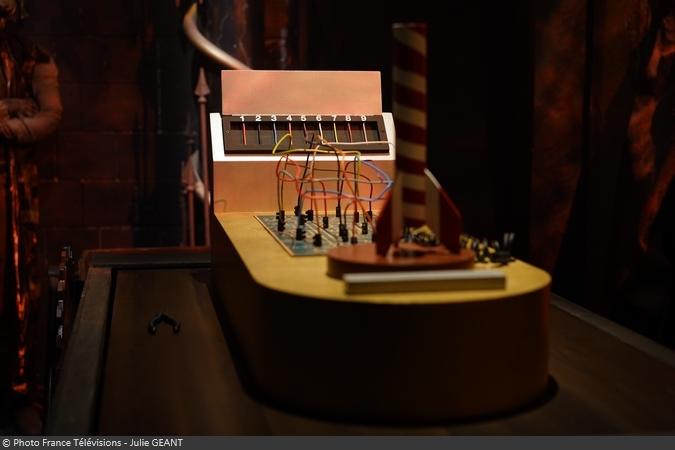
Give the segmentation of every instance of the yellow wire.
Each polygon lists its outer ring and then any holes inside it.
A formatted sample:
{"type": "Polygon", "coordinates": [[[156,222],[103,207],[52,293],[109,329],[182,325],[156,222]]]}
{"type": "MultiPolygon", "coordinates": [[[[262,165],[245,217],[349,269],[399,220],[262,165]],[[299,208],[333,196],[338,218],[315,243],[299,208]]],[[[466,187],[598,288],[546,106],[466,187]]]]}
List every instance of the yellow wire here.
{"type": "Polygon", "coordinates": [[[292,148],[283,151],[277,152],[282,143],[288,138],[291,137],[291,133],[285,133],[281,138],[275,145],[272,150],[272,154],[280,154],[280,155],[297,152],[313,152],[325,154],[334,153],[341,155],[356,155],[360,163],[361,156],[361,152],[354,150],[344,150],[325,144],[319,144],[313,149],[292,148]],[[318,148],[321,147],[330,148],[330,150],[323,150],[318,148]]]}
{"type": "Polygon", "coordinates": [[[275,154],[277,149],[278,149],[282,142],[288,138],[291,137],[291,133],[287,133],[282,136],[282,137],[275,145],[272,150],[272,154],[275,154]]]}

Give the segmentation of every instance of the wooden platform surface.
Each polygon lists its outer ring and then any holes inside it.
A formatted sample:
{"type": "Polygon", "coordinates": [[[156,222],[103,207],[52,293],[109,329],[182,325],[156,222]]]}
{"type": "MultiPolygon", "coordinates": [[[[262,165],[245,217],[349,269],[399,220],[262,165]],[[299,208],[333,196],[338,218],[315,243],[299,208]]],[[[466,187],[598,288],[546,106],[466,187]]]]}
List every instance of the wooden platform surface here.
{"type": "Polygon", "coordinates": [[[252,213],[216,213],[216,218],[229,237],[246,267],[256,283],[269,289],[297,296],[339,301],[357,301],[369,303],[389,303],[400,304],[423,303],[428,304],[458,301],[466,302],[486,300],[523,294],[539,290],[550,284],[550,277],[546,272],[521,261],[517,261],[503,268],[507,276],[506,290],[491,290],[426,292],[346,295],[343,281],[326,277],[326,259],[322,257],[300,257],[291,259],[281,246],[271,238],[252,213]]]}
{"type": "MultiPolygon", "coordinates": [[[[666,433],[675,431],[675,358],[672,352],[558,298],[552,299],[550,372],[558,388],[549,401],[535,408],[507,416],[470,422],[400,426],[349,424],[298,416],[257,403],[242,391],[230,354],[212,307],[209,291],[210,270],[185,268],[157,270],[116,270],[113,275],[111,322],[102,378],[96,389],[100,400],[95,409],[95,422],[90,432],[118,435],[236,435],[297,434],[327,435],[400,434],[455,434],[530,435],[666,433]],[[183,323],[181,334],[174,335],[163,326],[155,337],[146,333],[147,321],[158,310],[177,316],[183,323]]],[[[67,398],[56,399],[70,405],[77,404],[77,389],[67,398]]],[[[59,421],[55,419],[51,433],[59,433],[59,421]]],[[[70,360],[70,364],[85,366],[87,361],[70,360]]]]}

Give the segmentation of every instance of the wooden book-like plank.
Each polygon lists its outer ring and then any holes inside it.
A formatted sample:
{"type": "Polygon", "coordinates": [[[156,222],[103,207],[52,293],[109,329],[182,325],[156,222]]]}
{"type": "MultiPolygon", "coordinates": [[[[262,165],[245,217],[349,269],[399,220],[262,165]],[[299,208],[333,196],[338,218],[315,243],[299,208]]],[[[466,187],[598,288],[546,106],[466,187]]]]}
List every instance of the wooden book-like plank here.
{"type": "Polygon", "coordinates": [[[343,276],[345,284],[345,293],[350,294],[401,292],[439,291],[464,290],[501,289],[506,288],[506,277],[504,272],[499,270],[458,270],[391,272],[348,273],[343,276]]]}

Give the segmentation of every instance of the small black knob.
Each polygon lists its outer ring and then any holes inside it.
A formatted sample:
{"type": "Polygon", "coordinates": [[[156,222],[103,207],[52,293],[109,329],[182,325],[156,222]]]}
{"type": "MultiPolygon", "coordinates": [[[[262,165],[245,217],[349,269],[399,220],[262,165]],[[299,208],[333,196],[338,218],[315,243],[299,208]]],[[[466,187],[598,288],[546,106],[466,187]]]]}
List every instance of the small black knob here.
{"type": "Polygon", "coordinates": [[[323,246],[322,245],[322,238],[321,234],[318,233],[313,236],[313,242],[314,246],[319,247],[323,246]]]}
{"type": "Polygon", "coordinates": [[[339,234],[343,242],[347,242],[348,240],[348,233],[347,229],[346,224],[340,224],[339,227],[339,234]]]}

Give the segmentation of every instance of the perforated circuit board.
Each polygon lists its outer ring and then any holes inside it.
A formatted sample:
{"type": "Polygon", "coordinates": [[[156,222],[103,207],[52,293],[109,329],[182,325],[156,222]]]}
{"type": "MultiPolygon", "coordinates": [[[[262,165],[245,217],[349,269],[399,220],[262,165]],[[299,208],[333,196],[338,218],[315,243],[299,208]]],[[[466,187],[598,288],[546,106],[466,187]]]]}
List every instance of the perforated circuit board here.
{"type": "Polygon", "coordinates": [[[347,242],[343,242],[339,234],[339,219],[333,215],[329,219],[328,228],[323,228],[321,219],[316,223],[316,217],[311,221],[305,222],[305,240],[296,240],[296,232],[298,220],[296,216],[287,215],[285,219],[285,227],[283,231],[277,231],[277,220],[275,215],[257,215],[256,218],[288,253],[293,256],[313,256],[324,255],[329,249],[341,245],[351,245],[351,239],[354,230],[359,243],[372,242],[372,227],[368,226],[368,232],[363,234],[362,224],[363,216],[360,217],[361,221],[353,227],[354,219],[352,215],[347,215],[347,220],[342,222],[347,224],[348,238],[347,242]],[[321,229],[321,246],[314,245],[314,237],[319,231],[319,225],[321,229]]]}

